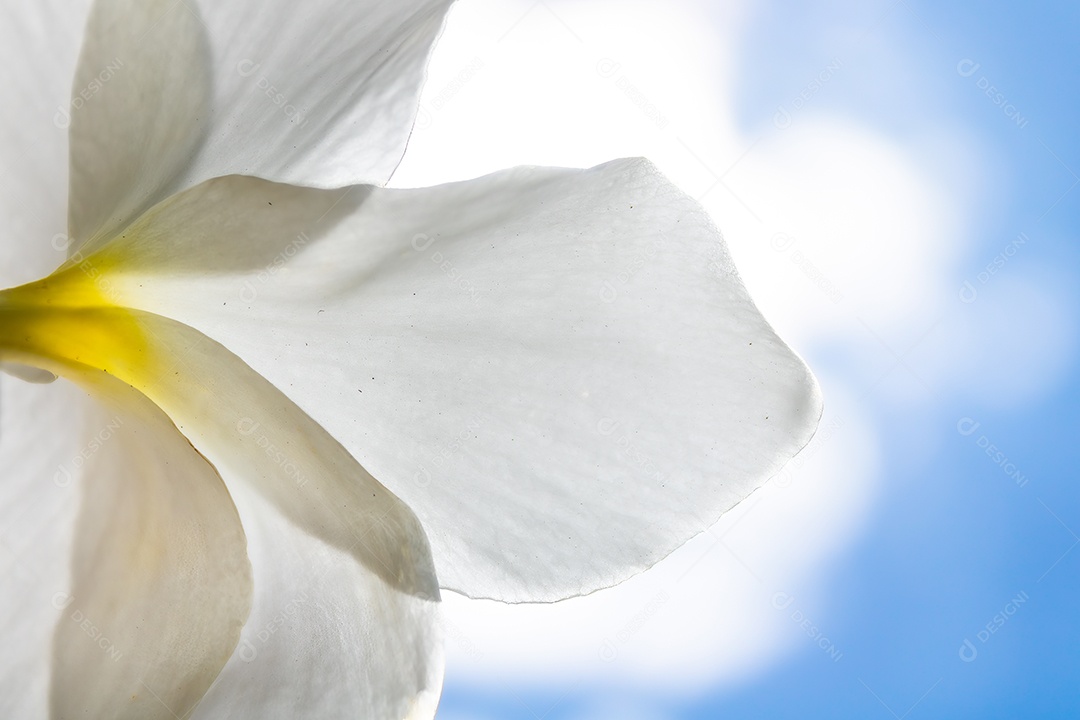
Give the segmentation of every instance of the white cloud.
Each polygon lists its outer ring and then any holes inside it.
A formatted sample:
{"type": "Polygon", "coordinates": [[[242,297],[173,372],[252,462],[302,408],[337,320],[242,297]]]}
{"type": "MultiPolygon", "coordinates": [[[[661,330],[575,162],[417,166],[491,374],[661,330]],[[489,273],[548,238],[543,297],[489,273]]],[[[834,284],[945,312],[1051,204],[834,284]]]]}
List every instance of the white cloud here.
{"type": "Polygon", "coordinates": [[[632,701],[608,699],[604,701],[594,702],[578,715],[572,717],[582,720],[668,720],[671,716],[657,708],[644,706],[639,698],[632,701]]]}
{"type": "Polygon", "coordinates": [[[1026,262],[1022,254],[1036,255],[1036,238],[1024,235],[1024,239],[1003,240],[1002,248],[1013,248],[1015,255],[997,251],[959,289],[954,288],[941,320],[911,354],[912,369],[933,386],[947,386],[958,391],[966,402],[997,409],[1011,409],[1044,397],[1066,378],[1077,348],[1076,280],[1067,270],[1026,262]]]}

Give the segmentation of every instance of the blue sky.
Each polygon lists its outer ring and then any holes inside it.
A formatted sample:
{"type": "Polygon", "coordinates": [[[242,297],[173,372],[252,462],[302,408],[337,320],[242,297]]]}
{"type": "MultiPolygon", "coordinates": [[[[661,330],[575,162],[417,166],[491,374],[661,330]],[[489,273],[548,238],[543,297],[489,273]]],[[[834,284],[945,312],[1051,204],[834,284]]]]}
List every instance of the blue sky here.
{"type": "MultiPolygon", "coordinates": [[[[562,617],[450,608],[452,648],[441,715],[448,718],[699,718],[726,717],[992,718],[1080,716],[1080,601],[1080,496],[1072,459],[1080,432],[1076,337],[1080,156],[1077,137],[1080,7],[1066,3],[1020,5],[916,1],[752,3],[733,13],[729,3],[674,3],[700,36],[683,42],[636,3],[604,21],[605,4],[590,17],[583,3],[512,4],[484,24],[489,5],[465,0],[451,21],[428,88],[431,131],[419,129],[398,179],[405,184],[465,177],[519,162],[586,165],[625,152],[647,153],[687,191],[696,195],[697,179],[670,149],[680,144],[708,167],[725,152],[696,124],[695,106],[730,120],[732,138],[755,139],[727,200],[704,194],[762,308],[817,372],[842,428],[791,481],[806,512],[824,519],[806,524],[807,536],[770,541],[796,555],[810,545],[795,569],[760,560],[761,594],[747,602],[766,620],[745,619],[763,639],[732,639],[732,651],[688,680],[650,681],[664,663],[686,676],[686,646],[673,633],[640,653],[671,653],[610,674],[585,672],[575,681],[558,672],[559,653],[520,642],[515,653],[480,635],[486,622],[503,629],[562,617]],[[803,176],[780,195],[786,159],[846,140],[856,143],[837,163],[859,163],[863,147],[896,161],[896,215],[887,192],[870,199],[879,204],[846,243],[832,229],[836,216],[864,210],[851,201],[815,215],[801,210],[799,191],[829,193],[803,176]],[[575,81],[596,58],[615,57],[652,104],[592,110],[575,81]],[[785,221],[799,226],[797,247],[844,296],[833,304],[789,267],[793,251],[765,247],[785,221]],[[649,74],[658,57],[692,58],[700,51],[700,64],[661,83],[649,74]],[[493,90],[501,104],[486,113],[507,126],[495,138],[475,115],[493,90]],[[500,673],[463,655],[523,658],[517,670],[500,673]],[[738,204],[759,210],[762,229],[738,218],[738,204]],[[458,142],[438,166],[429,160],[451,134],[458,142]],[[792,130],[773,127],[780,106],[794,113],[792,130]],[[526,58],[546,48],[553,54],[531,66],[526,58]],[[826,633],[833,655],[815,642],[826,633]],[[506,32],[521,52],[506,48],[506,32]]],[[[710,569],[729,596],[745,595],[733,564],[710,569]]],[[[723,597],[716,612],[739,614],[743,597],[723,597]]],[[[708,641],[724,644],[741,620],[735,616],[708,641]]],[[[869,163],[865,182],[874,184],[876,161],[869,163]]]]}

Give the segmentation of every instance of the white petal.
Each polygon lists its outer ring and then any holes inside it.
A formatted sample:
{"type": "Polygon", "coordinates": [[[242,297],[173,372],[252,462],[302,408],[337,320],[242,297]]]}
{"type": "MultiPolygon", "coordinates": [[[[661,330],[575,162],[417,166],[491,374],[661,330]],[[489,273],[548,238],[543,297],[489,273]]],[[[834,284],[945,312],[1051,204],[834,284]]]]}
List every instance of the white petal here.
{"type": "Polygon", "coordinates": [[[109,236],[163,196],[184,171],[202,141],[212,96],[211,57],[200,18],[186,3],[173,0],[97,0],[91,12],[75,78],[70,114],[71,188],[68,222],[74,249],[96,235],[109,236]]]}
{"type": "Polygon", "coordinates": [[[245,0],[229,3],[199,0],[215,56],[215,97],[212,129],[189,177],[189,184],[229,173],[242,173],[294,184],[333,187],[362,183],[384,183],[399,163],[413,125],[427,62],[452,0],[312,0],[301,4],[290,0],[245,0]]]}
{"type": "Polygon", "coordinates": [[[34,386],[0,375],[0,634],[5,640],[5,650],[0,655],[0,718],[45,718],[48,713],[49,681],[52,662],[52,638],[62,610],[53,597],[69,587],[73,532],[80,503],[72,465],[82,447],[79,441],[86,395],[64,381],[48,386],[34,386]]]}
{"type": "Polygon", "coordinates": [[[437,599],[439,594],[426,536],[413,513],[360,466],[340,444],[273,386],[221,346],[184,326],[159,317],[141,316],[136,320],[152,338],[157,352],[168,353],[170,362],[158,362],[157,375],[141,375],[145,368],[119,364],[110,371],[139,385],[175,419],[186,436],[231,477],[241,478],[274,504],[279,511],[302,529],[350,555],[373,574],[402,593],[437,599]]]}
{"type": "Polygon", "coordinates": [[[259,583],[259,604],[210,708],[228,708],[227,717],[432,718],[441,686],[443,660],[437,627],[439,590],[426,536],[412,512],[365,471],[336,441],[277,390],[218,344],[177,323],[149,316],[140,320],[158,343],[175,357],[180,376],[168,371],[151,381],[149,392],[176,419],[192,442],[212,458],[238,496],[247,497],[245,521],[259,527],[260,542],[253,554],[259,583]],[[299,611],[296,622],[285,629],[282,616],[301,592],[311,603],[299,611]],[[269,645],[263,634],[283,629],[282,636],[269,645]],[[263,658],[241,668],[255,654],[263,658]]]}
{"type": "MultiPolygon", "coordinates": [[[[90,292],[64,293],[65,284],[86,282],[81,267],[42,282],[55,304],[45,310],[31,310],[35,288],[21,289],[16,297],[23,303],[5,319],[9,332],[1,349],[13,361],[26,362],[32,355],[61,375],[88,364],[139,389],[170,416],[189,441],[212,461],[235,492],[251,491],[276,510],[276,523],[292,523],[292,535],[307,535],[298,557],[283,557],[286,572],[307,565],[296,576],[273,569],[275,549],[258,555],[264,604],[267,586],[309,584],[316,592],[322,568],[345,584],[317,603],[320,615],[305,627],[336,633],[350,642],[338,672],[353,685],[347,693],[327,696],[341,715],[398,718],[415,711],[418,717],[431,717],[441,681],[441,655],[435,626],[439,591],[425,534],[411,511],[370,476],[333,438],[271,385],[224,348],[187,327],[161,317],[109,307],[66,307],[71,298],[90,298],[90,292]]],[[[290,686],[310,699],[326,677],[302,675],[290,686]]],[[[323,644],[330,653],[344,648],[316,635],[295,651],[304,658],[323,644]]],[[[275,533],[279,547],[289,547],[290,532],[275,533]]],[[[273,605],[259,604],[260,619],[274,612],[273,605]]],[[[234,708],[238,701],[229,696],[221,701],[234,708]]],[[[221,693],[237,689],[223,681],[221,693]]],[[[240,671],[240,680],[254,680],[240,671]]]]}
{"type": "Polygon", "coordinates": [[[98,0],[81,61],[75,89],[92,88],[91,96],[72,115],[72,235],[79,241],[118,227],[149,202],[164,199],[171,192],[224,174],[241,173],[297,184],[323,187],[385,182],[399,162],[412,127],[428,57],[452,0],[316,0],[300,4],[287,0],[229,2],[153,0],[98,0]]]}
{"type": "Polygon", "coordinates": [[[443,663],[439,630],[438,603],[396,591],[346,554],[297,529],[263,499],[241,491],[235,494],[248,537],[256,584],[254,609],[235,653],[195,714],[195,720],[235,719],[269,720],[433,717],[441,686],[443,663]]]}
{"type": "Polygon", "coordinates": [[[821,410],[818,389],[808,369],[761,318],[740,281],[719,234],[699,206],[665,181],[646,161],[626,160],[583,171],[524,169],[422,191],[357,188],[346,195],[295,191],[292,203],[281,202],[289,190],[252,179],[228,178],[159,206],[98,259],[123,302],[174,317],[220,340],[305,408],[418,514],[428,530],[444,586],[471,595],[518,601],[556,599],[609,586],[651,565],[710,524],[778,470],[811,437],[821,410]],[[254,231],[238,237],[241,215],[254,231]],[[241,246],[249,249],[247,271],[242,270],[241,246]]]}
{"type": "Polygon", "coordinates": [[[31,281],[52,271],[66,256],[65,213],[68,170],[67,130],[57,112],[68,108],[74,70],[90,0],[43,0],[31,3],[7,2],[0,4],[0,84],[4,89],[5,112],[0,113],[0,288],[31,281]]]}
{"type": "Polygon", "coordinates": [[[126,384],[100,373],[80,373],[79,381],[102,400],[89,424],[90,435],[79,458],[85,458],[83,502],[75,537],[74,571],[70,590],[58,591],[52,603],[64,609],[55,631],[51,697],[54,718],[184,718],[194,708],[234,650],[251,604],[251,570],[247,559],[244,532],[227,490],[217,473],[155,405],[126,384]]]}

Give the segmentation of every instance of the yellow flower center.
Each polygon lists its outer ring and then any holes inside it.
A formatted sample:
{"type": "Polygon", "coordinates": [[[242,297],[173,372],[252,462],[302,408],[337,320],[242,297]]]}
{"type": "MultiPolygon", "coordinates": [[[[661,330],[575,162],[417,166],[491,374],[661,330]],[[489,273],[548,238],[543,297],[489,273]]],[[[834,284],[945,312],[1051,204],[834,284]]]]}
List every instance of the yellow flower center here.
{"type": "Polygon", "coordinates": [[[140,323],[137,314],[109,300],[108,281],[101,269],[87,260],[75,264],[69,264],[44,279],[0,292],[0,360],[38,367],[57,374],[79,374],[89,369],[103,371],[131,383],[151,366],[151,346],[144,323],[140,323]]]}

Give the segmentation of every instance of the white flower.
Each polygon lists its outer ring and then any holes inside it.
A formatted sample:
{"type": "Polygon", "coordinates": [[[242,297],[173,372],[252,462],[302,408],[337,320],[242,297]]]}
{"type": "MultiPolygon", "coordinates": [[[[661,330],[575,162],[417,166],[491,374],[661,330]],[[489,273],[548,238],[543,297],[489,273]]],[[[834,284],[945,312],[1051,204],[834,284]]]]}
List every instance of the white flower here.
{"type": "Polygon", "coordinates": [[[22,285],[0,293],[0,363],[26,379],[68,378],[87,392],[4,379],[0,455],[0,621],[7,644],[0,660],[0,714],[6,717],[392,718],[433,716],[443,676],[437,619],[438,588],[513,602],[558,600],[612,585],[660,560],[761,484],[810,438],[821,408],[814,378],[757,313],[707,215],[642,160],[620,160],[589,170],[517,169],[462,183],[417,190],[381,189],[405,149],[426,61],[450,0],[239,1],[101,0],[93,5],[77,67],[72,54],[88,8],[33,3],[0,25],[7,106],[0,128],[0,286],[22,285]],[[65,135],[71,145],[67,231],[62,233],[65,135]],[[63,248],[71,255],[58,270],[46,276],[63,248]]]}

